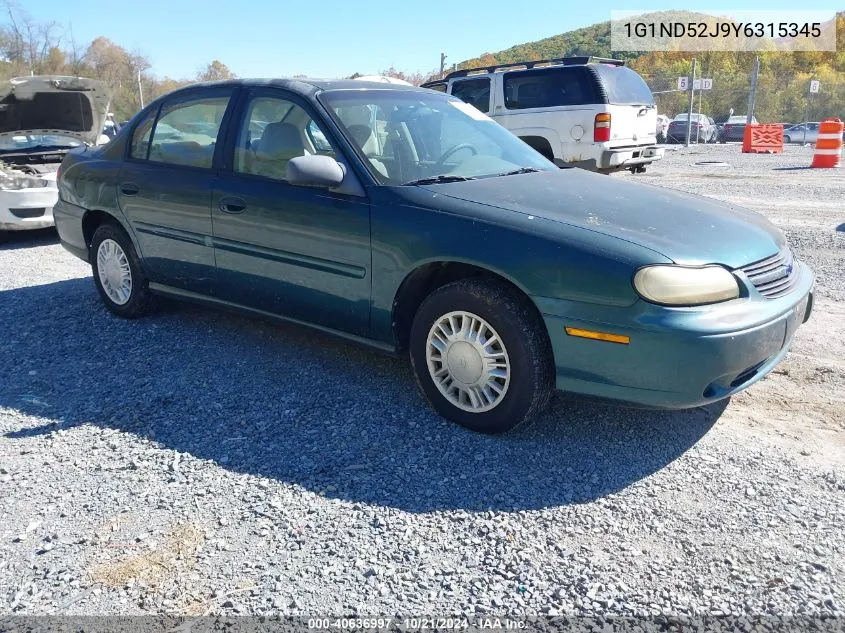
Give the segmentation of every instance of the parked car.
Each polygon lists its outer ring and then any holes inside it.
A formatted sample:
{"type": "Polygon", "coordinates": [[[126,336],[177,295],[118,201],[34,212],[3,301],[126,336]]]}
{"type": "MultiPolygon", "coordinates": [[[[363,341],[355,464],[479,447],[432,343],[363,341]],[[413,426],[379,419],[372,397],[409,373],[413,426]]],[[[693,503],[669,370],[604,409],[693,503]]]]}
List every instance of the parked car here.
{"type": "MultiPolygon", "coordinates": [[[[692,113],[692,124],[690,132],[690,143],[710,143],[715,142],[718,132],[717,127],[711,118],[702,114],[692,113]]],[[[667,143],[686,143],[687,129],[689,118],[687,113],[679,114],[671,121],[667,130],[667,143]]]]}
{"type": "MultiPolygon", "coordinates": [[[[747,115],[735,115],[728,118],[724,123],[719,131],[719,135],[718,139],[720,143],[725,143],[729,141],[743,141],[747,119],[747,115]]],[[[752,116],[752,123],[757,123],[756,117],[752,116]]]]}
{"type": "Polygon", "coordinates": [[[668,129],[671,119],[671,118],[665,115],[657,115],[656,126],[656,139],[658,143],[665,143],[666,141],[668,129]]]}
{"type": "Polygon", "coordinates": [[[820,122],[807,122],[784,129],[784,143],[815,143],[818,139],[820,122]]]}
{"type": "Polygon", "coordinates": [[[793,256],[781,231],[759,214],[710,199],[555,165],[476,109],[455,97],[425,89],[348,80],[300,80],[234,80],[183,88],[152,102],[107,146],[66,154],[59,177],[60,199],[54,211],[62,246],[91,265],[94,283],[105,306],[120,317],[138,317],[151,311],[159,294],[311,326],[390,353],[408,353],[421,390],[438,413],[470,429],[503,432],[538,414],[554,389],[668,408],[694,407],[728,397],[764,376],[785,356],[797,327],[810,316],[814,273],[793,256]],[[214,120],[218,132],[205,143],[158,136],[160,128],[194,120],[214,120]],[[251,139],[252,121],[269,121],[259,139],[251,139]],[[312,136],[315,128],[330,145],[322,151],[312,136]]]}
{"type": "Polygon", "coordinates": [[[427,83],[422,86],[452,94],[490,116],[558,166],[572,165],[606,173],[628,169],[634,172],[645,171],[646,166],[663,157],[663,149],[656,147],[656,110],[652,93],[641,76],[618,60],[588,57],[573,57],[459,70],[438,81],[427,83]]]}
{"type": "Polygon", "coordinates": [[[0,84],[0,232],[42,228],[54,225],[52,210],[58,195],[56,184],[56,170],[68,151],[86,144],[95,145],[100,140],[109,99],[104,84],[90,79],[52,76],[32,76],[12,79],[0,84]]]}

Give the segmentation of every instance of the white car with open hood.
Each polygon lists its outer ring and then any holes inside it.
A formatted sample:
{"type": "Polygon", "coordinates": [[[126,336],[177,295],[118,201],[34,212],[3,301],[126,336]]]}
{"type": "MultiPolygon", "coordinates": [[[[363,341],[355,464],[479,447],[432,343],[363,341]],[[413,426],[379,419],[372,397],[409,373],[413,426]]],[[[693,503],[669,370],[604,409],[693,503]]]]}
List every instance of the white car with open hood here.
{"type": "Polygon", "coordinates": [[[0,232],[41,228],[53,225],[53,207],[57,200],[56,172],[66,153],[76,147],[100,144],[104,121],[109,109],[109,97],[107,87],[102,82],[86,78],[55,76],[35,76],[10,79],[0,84],[0,232]]]}

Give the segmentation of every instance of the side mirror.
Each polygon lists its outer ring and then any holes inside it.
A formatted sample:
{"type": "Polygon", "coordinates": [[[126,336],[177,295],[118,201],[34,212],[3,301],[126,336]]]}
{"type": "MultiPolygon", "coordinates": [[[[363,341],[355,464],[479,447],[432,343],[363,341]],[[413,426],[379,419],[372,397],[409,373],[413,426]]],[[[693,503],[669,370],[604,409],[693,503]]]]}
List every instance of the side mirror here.
{"type": "Polygon", "coordinates": [[[338,186],[343,182],[345,175],[344,169],[334,158],[323,155],[309,155],[292,158],[288,161],[286,172],[288,182],[294,185],[327,188],[333,188],[338,186]]]}

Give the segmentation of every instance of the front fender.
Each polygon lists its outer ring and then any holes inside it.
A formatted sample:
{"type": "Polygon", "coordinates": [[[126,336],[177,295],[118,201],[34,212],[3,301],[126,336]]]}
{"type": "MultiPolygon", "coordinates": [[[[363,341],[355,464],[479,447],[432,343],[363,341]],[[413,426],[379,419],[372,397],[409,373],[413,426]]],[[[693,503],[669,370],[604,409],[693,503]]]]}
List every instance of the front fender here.
{"type": "Polygon", "coordinates": [[[404,280],[419,267],[434,262],[456,262],[470,264],[488,270],[512,283],[535,301],[542,297],[609,306],[630,306],[638,300],[631,284],[632,273],[641,265],[658,262],[670,263],[662,255],[618,238],[541,218],[502,210],[475,203],[459,202],[415,187],[391,188],[379,187],[372,192],[372,266],[373,282],[371,323],[374,337],[388,342],[392,334],[392,312],[394,300],[404,280]]]}

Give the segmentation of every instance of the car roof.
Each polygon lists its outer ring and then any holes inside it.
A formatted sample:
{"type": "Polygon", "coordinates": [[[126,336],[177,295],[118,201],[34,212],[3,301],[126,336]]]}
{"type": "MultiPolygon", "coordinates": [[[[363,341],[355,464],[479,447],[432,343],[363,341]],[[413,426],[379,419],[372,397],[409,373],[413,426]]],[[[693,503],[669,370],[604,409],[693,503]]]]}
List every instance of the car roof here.
{"type": "Polygon", "coordinates": [[[194,83],[175,90],[170,95],[192,90],[219,87],[279,87],[309,97],[321,92],[339,90],[364,90],[417,91],[431,94],[428,89],[405,85],[375,81],[365,81],[346,79],[287,78],[243,78],[237,79],[194,83]]]}

